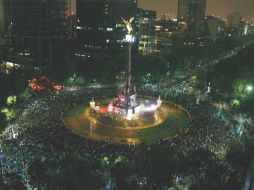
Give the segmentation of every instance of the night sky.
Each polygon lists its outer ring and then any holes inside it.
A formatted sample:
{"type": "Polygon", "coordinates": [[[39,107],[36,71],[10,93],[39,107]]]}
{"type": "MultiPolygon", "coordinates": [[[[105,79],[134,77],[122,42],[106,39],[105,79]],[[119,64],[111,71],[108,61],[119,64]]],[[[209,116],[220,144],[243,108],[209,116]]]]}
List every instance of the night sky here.
{"type": "MultiPolygon", "coordinates": [[[[226,18],[228,14],[233,13],[231,12],[237,11],[241,12],[242,16],[246,18],[254,18],[254,0],[207,0],[207,9],[206,14],[212,14],[217,16],[226,18]]],[[[170,13],[176,15],[177,15],[178,0],[139,0],[139,7],[142,8],[151,10],[155,10],[159,13],[170,13]]]]}

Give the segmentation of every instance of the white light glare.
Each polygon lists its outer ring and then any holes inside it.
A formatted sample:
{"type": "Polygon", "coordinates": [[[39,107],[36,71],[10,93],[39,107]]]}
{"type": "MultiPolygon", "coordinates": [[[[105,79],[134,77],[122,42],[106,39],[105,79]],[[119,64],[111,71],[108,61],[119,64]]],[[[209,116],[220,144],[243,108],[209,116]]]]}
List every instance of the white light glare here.
{"type": "Polygon", "coordinates": [[[253,87],[249,85],[247,87],[247,91],[250,92],[253,90],[253,87]]]}

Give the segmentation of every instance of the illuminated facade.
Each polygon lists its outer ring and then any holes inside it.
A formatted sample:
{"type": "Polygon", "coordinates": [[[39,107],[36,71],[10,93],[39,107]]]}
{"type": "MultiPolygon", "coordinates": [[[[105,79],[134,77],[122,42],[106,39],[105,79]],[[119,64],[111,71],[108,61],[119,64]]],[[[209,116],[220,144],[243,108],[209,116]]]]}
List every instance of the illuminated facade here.
{"type": "Polygon", "coordinates": [[[172,47],[174,38],[177,31],[179,30],[180,26],[178,22],[170,20],[158,20],[156,21],[155,32],[155,51],[158,52],[162,50],[162,49],[166,49],[172,47]]]}
{"type": "Polygon", "coordinates": [[[123,39],[126,33],[126,29],[121,19],[122,18],[128,18],[135,17],[137,10],[137,0],[77,0],[77,25],[76,29],[77,33],[77,40],[79,44],[81,52],[88,53],[112,53],[118,51],[120,51],[124,49],[123,39]]]}
{"type": "Polygon", "coordinates": [[[154,52],[155,46],[155,29],[156,17],[156,13],[155,11],[145,10],[139,9],[137,18],[139,26],[138,25],[139,31],[139,52],[141,52],[143,54],[148,54],[154,52]]]}

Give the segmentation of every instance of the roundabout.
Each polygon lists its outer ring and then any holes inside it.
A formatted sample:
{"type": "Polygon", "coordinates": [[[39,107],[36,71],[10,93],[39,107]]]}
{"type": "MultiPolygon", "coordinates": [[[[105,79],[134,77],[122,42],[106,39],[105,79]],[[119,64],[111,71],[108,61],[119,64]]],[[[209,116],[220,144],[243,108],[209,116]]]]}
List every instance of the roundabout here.
{"type": "MultiPolygon", "coordinates": [[[[88,104],[75,106],[65,112],[62,118],[64,123],[66,127],[74,133],[85,138],[100,141],[111,143],[116,143],[134,145],[142,142],[149,143],[157,142],[155,141],[161,139],[169,138],[175,135],[182,129],[187,127],[190,121],[187,113],[177,106],[173,105],[169,102],[164,101],[159,109],[153,112],[148,113],[137,118],[134,117],[130,120],[119,118],[115,115],[110,113],[98,113],[93,110],[88,104]]],[[[152,102],[156,102],[156,99],[150,97],[146,97],[146,101],[152,102]]],[[[110,102],[110,98],[100,101],[101,106],[106,102],[110,102]]]]}
{"type": "MultiPolygon", "coordinates": [[[[128,32],[123,41],[127,44],[128,60],[126,65],[125,78],[125,84],[118,89],[117,97],[113,98],[108,98],[96,100],[92,97],[91,101],[85,105],[76,106],[67,111],[62,118],[65,125],[68,128],[74,133],[83,137],[99,141],[104,141],[110,143],[117,143],[133,145],[143,142],[148,143],[152,143],[159,139],[169,138],[175,135],[183,128],[188,126],[190,119],[189,113],[183,109],[176,105],[172,106],[169,102],[162,101],[160,97],[157,100],[151,97],[139,96],[136,89],[136,86],[131,83],[132,53],[132,45],[135,39],[132,34],[132,27],[131,25],[133,18],[129,20],[123,20],[126,26],[128,32]]],[[[100,97],[105,93],[99,93],[100,97]]]]}

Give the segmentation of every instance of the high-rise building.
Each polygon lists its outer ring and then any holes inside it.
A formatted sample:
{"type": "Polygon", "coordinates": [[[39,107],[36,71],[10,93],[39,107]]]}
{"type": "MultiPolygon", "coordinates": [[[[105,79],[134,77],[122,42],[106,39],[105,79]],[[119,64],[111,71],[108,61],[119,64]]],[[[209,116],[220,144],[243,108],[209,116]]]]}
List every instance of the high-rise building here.
{"type": "Polygon", "coordinates": [[[213,41],[215,42],[216,41],[218,37],[223,36],[225,29],[225,22],[221,20],[218,18],[211,16],[207,16],[206,19],[207,34],[212,40],[213,41]]]}
{"type": "Polygon", "coordinates": [[[247,26],[245,26],[243,34],[246,35],[254,35],[254,24],[249,23],[247,26]]]}
{"type": "Polygon", "coordinates": [[[138,19],[139,37],[139,51],[144,54],[152,53],[154,51],[155,47],[155,27],[156,17],[156,13],[155,11],[139,9],[137,19],[138,19]]]}
{"type": "Polygon", "coordinates": [[[237,12],[232,13],[234,14],[230,14],[228,15],[226,25],[227,23],[227,27],[234,28],[239,28],[241,24],[241,13],[237,12]]]}
{"type": "Polygon", "coordinates": [[[11,47],[10,48],[11,41],[10,37],[12,26],[11,17],[10,12],[11,14],[9,3],[10,5],[10,1],[6,0],[0,0],[0,41],[1,55],[1,59],[6,60],[10,60],[9,58],[11,47]]]}
{"type": "Polygon", "coordinates": [[[226,24],[227,30],[226,28],[227,32],[227,35],[230,36],[239,36],[241,33],[241,13],[237,12],[232,13],[234,14],[229,14],[227,18],[226,24]]]}
{"type": "Polygon", "coordinates": [[[15,51],[15,59],[19,61],[20,64],[23,60],[25,63],[30,62],[34,65],[39,66],[43,66],[53,62],[55,57],[54,49],[58,48],[63,50],[58,44],[62,42],[66,35],[66,22],[65,18],[66,10],[66,0],[3,0],[6,2],[4,4],[7,16],[5,20],[9,31],[13,47],[15,51]]]}
{"type": "Polygon", "coordinates": [[[194,35],[202,35],[204,31],[206,6],[206,0],[178,0],[178,11],[177,16],[178,22],[186,22],[188,26],[188,28],[189,34],[194,35]]]}
{"type": "Polygon", "coordinates": [[[1,6],[1,10],[0,10],[2,13],[2,22],[3,26],[2,27],[2,31],[5,36],[10,36],[10,34],[12,26],[12,17],[11,13],[12,15],[11,5],[12,1],[6,0],[0,0],[1,6]]]}
{"type": "Polygon", "coordinates": [[[124,48],[123,44],[123,40],[126,33],[126,29],[124,24],[121,18],[128,19],[136,16],[137,10],[137,0],[77,0],[77,40],[80,46],[80,55],[95,53],[115,52],[120,50],[124,48]]]}
{"type": "Polygon", "coordinates": [[[178,0],[178,7],[177,18],[178,22],[187,22],[188,20],[188,8],[189,0],[178,0]]]}
{"type": "Polygon", "coordinates": [[[78,0],[67,0],[68,2],[67,1],[68,5],[68,10],[69,14],[76,15],[76,6],[77,2],[76,1],[78,0]]]}
{"type": "Polygon", "coordinates": [[[189,31],[191,35],[199,35],[203,33],[204,31],[205,18],[206,6],[206,0],[189,0],[188,7],[188,25],[189,31]]]}
{"type": "Polygon", "coordinates": [[[77,24],[76,13],[76,0],[66,0],[68,1],[67,4],[68,5],[67,8],[66,16],[67,26],[67,35],[69,39],[75,39],[76,37],[76,28],[77,24]]]}
{"type": "Polygon", "coordinates": [[[178,22],[171,20],[158,20],[156,21],[155,32],[155,50],[156,52],[160,52],[161,50],[171,48],[173,45],[174,38],[179,29],[180,26],[178,22]]]}
{"type": "Polygon", "coordinates": [[[2,0],[0,0],[0,35],[1,35],[5,32],[5,28],[4,13],[4,1],[2,0]]]}

